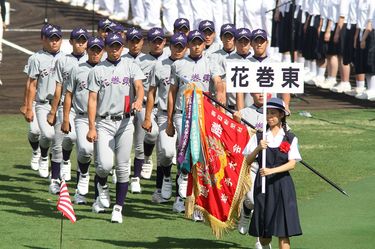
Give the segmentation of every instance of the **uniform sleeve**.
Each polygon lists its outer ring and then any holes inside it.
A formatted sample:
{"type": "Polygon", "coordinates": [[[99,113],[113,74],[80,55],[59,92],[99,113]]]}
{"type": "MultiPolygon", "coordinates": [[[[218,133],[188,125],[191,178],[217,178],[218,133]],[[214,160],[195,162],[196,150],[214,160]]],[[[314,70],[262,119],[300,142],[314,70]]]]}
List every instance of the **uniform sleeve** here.
{"type": "Polygon", "coordinates": [[[156,63],[150,73],[149,80],[149,82],[150,86],[157,87],[159,85],[158,76],[157,76],[160,71],[159,63],[156,63]]]}
{"type": "Polygon", "coordinates": [[[349,0],[341,0],[339,12],[340,13],[340,17],[345,17],[345,19],[347,19],[349,14],[349,8],[350,4],[349,0]]]}
{"type": "Polygon", "coordinates": [[[57,84],[63,84],[64,79],[63,78],[63,72],[64,64],[63,66],[64,57],[62,57],[56,62],[55,73],[55,77],[57,84]]]}
{"type": "Polygon", "coordinates": [[[250,154],[255,150],[258,145],[257,138],[256,134],[252,136],[249,141],[242,153],[243,153],[244,156],[246,156],[250,154]]]}
{"type": "Polygon", "coordinates": [[[369,6],[368,19],[366,20],[371,21],[372,21],[373,30],[375,27],[375,2],[373,1],[372,0],[369,4],[369,6]]]}
{"type": "Polygon", "coordinates": [[[76,77],[78,66],[76,66],[71,69],[70,76],[66,82],[67,82],[66,86],[66,90],[72,93],[76,92],[75,91],[76,85],[76,77]]]}
{"type": "Polygon", "coordinates": [[[29,69],[34,57],[34,54],[32,55],[28,58],[27,64],[24,66],[24,68],[23,72],[27,75],[28,75],[29,69]]]}
{"type": "Polygon", "coordinates": [[[28,76],[33,79],[37,79],[38,78],[40,74],[39,69],[39,60],[38,62],[37,58],[33,57],[29,66],[28,71],[28,76]]]}
{"type": "Polygon", "coordinates": [[[291,160],[296,160],[297,162],[302,160],[298,147],[298,138],[296,137],[295,136],[291,144],[290,149],[288,153],[288,159],[291,160]]]}
{"type": "Polygon", "coordinates": [[[98,92],[100,90],[101,86],[101,84],[98,77],[98,72],[96,69],[95,71],[96,67],[95,69],[91,70],[88,76],[88,90],[94,92],[98,92]]]}
{"type": "Polygon", "coordinates": [[[220,76],[222,79],[225,75],[225,73],[223,68],[219,65],[218,61],[210,61],[210,67],[212,78],[218,76],[220,76]]]}
{"type": "Polygon", "coordinates": [[[171,85],[175,85],[175,86],[179,87],[179,80],[176,73],[176,65],[174,62],[171,67],[171,75],[170,79],[171,81],[171,85]]]}
{"type": "Polygon", "coordinates": [[[130,71],[131,77],[133,80],[145,80],[146,78],[146,77],[142,71],[140,67],[137,63],[132,63],[130,67],[130,71]]]}

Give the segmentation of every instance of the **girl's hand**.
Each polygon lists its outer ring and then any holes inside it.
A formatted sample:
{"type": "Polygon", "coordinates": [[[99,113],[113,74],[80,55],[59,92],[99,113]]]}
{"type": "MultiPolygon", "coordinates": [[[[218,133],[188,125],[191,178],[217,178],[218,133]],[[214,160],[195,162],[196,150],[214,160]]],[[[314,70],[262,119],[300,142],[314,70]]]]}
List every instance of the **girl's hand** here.
{"type": "Polygon", "coordinates": [[[260,168],[260,175],[263,176],[267,176],[273,174],[273,169],[271,168],[260,168]]]}
{"type": "Polygon", "coordinates": [[[268,147],[267,142],[266,140],[260,140],[260,142],[258,146],[258,150],[260,151],[267,148],[268,147]]]}
{"type": "Polygon", "coordinates": [[[235,114],[234,112],[232,117],[236,122],[241,123],[241,113],[238,111],[235,112],[235,114]]]}

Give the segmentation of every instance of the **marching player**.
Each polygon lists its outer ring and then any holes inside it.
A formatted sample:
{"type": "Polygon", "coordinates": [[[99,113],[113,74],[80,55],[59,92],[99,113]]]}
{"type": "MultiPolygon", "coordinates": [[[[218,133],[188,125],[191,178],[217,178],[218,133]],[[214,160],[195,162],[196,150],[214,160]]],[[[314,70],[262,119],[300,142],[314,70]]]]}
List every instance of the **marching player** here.
{"type": "MultiPolygon", "coordinates": [[[[71,108],[73,107],[75,113],[74,124],[76,130],[77,140],[77,144],[78,178],[76,192],[74,199],[76,204],[85,204],[86,200],[85,196],[88,192],[89,188],[89,167],[93,153],[93,144],[87,141],[86,136],[89,129],[87,112],[88,98],[89,92],[87,88],[88,86],[88,74],[101,60],[103,54],[104,42],[100,37],[92,37],[88,39],[87,46],[87,50],[88,60],[79,64],[72,69],[69,79],[66,85],[66,91],[64,103],[63,119],[61,127],[62,132],[68,134],[71,130],[71,108]]],[[[99,213],[104,209],[97,205],[93,207],[93,211],[99,213]]]]}
{"type": "Polygon", "coordinates": [[[87,141],[96,143],[97,161],[95,180],[95,187],[97,188],[95,205],[99,205],[104,208],[108,208],[110,204],[109,189],[107,183],[107,178],[114,165],[114,159],[115,157],[117,179],[116,186],[116,203],[113,207],[111,221],[117,223],[122,223],[122,210],[128,189],[129,178],[130,174],[130,159],[134,129],[132,110],[141,111],[144,94],[142,82],[145,77],[138,65],[128,60],[121,57],[123,46],[123,38],[118,34],[110,33],[105,40],[105,47],[108,55],[107,59],[99,64],[89,73],[88,80],[88,88],[89,92],[88,107],[89,129],[87,136],[87,141]],[[135,99],[133,98],[134,94],[135,89],[135,99]]]}
{"type": "Polygon", "coordinates": [[[215,52],[221,48],[220,44],[215,42],[216,33],[215,30],[215,26],[213,22],[209,20],[204,20],[199,23],[199,31],[203,33],[204,34],[205,42],[205,49],[204,53],[205,55],[209,55],[215,52]]]}

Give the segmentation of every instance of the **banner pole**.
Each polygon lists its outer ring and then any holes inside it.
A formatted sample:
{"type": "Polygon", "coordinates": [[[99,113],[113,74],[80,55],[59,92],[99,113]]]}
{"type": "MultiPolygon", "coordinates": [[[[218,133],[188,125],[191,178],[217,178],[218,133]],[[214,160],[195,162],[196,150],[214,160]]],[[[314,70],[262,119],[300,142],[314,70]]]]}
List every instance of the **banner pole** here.
{"type": "Polygon", "coordinates": [[[61,221],[60,234],[60,249],[62,249],[62,245],[63,233],[63,217],[64,217],[62,213],[61,217],[61,221]]]}
{"type": "MultiPolygon", "coordinates": [[[[267,93],[264,89],[263,92],[263,100],[266,100],[264,101],[263,102],[263,125],[262,130],[263,128],[262,136],[262,140],[266,140],[266,136],[267,118],[267,93]]],[[[266,149],[263,149],[262,152],[262,168],[265,169],[266,167],[266,149]]],[[[262,190],[261,188],[262,194],[265,194],[266,190],[266,177],[264,176],[262,176],[262,190]]]]}

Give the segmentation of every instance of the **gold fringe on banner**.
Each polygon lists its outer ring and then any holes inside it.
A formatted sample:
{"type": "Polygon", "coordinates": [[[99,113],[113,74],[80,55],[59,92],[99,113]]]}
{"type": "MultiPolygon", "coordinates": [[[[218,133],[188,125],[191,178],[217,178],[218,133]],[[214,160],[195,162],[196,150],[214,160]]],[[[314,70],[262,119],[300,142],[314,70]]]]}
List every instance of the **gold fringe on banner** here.
{"type": "Polygon", "coordinates": [[[185,217],[191,219],[193,215],[194,210],[199,210],[203,214],[205,222],[211,227],[213,233],[216,237],[218,239],[222,238],[224,234],[235,228],[242,206],[242,202],[246,194],[249,190],[251,186],[250,167],[246,162],[245,157],[242,164],[242,165],[234,198],[233,198],[227,221],[224,222],[219,220],[202,207],[195,205],[195,197],[199,192],[199,186],[196,173],[195,167],[193,167],[193,194],[187,197],[185,204],[185,217]]]}

